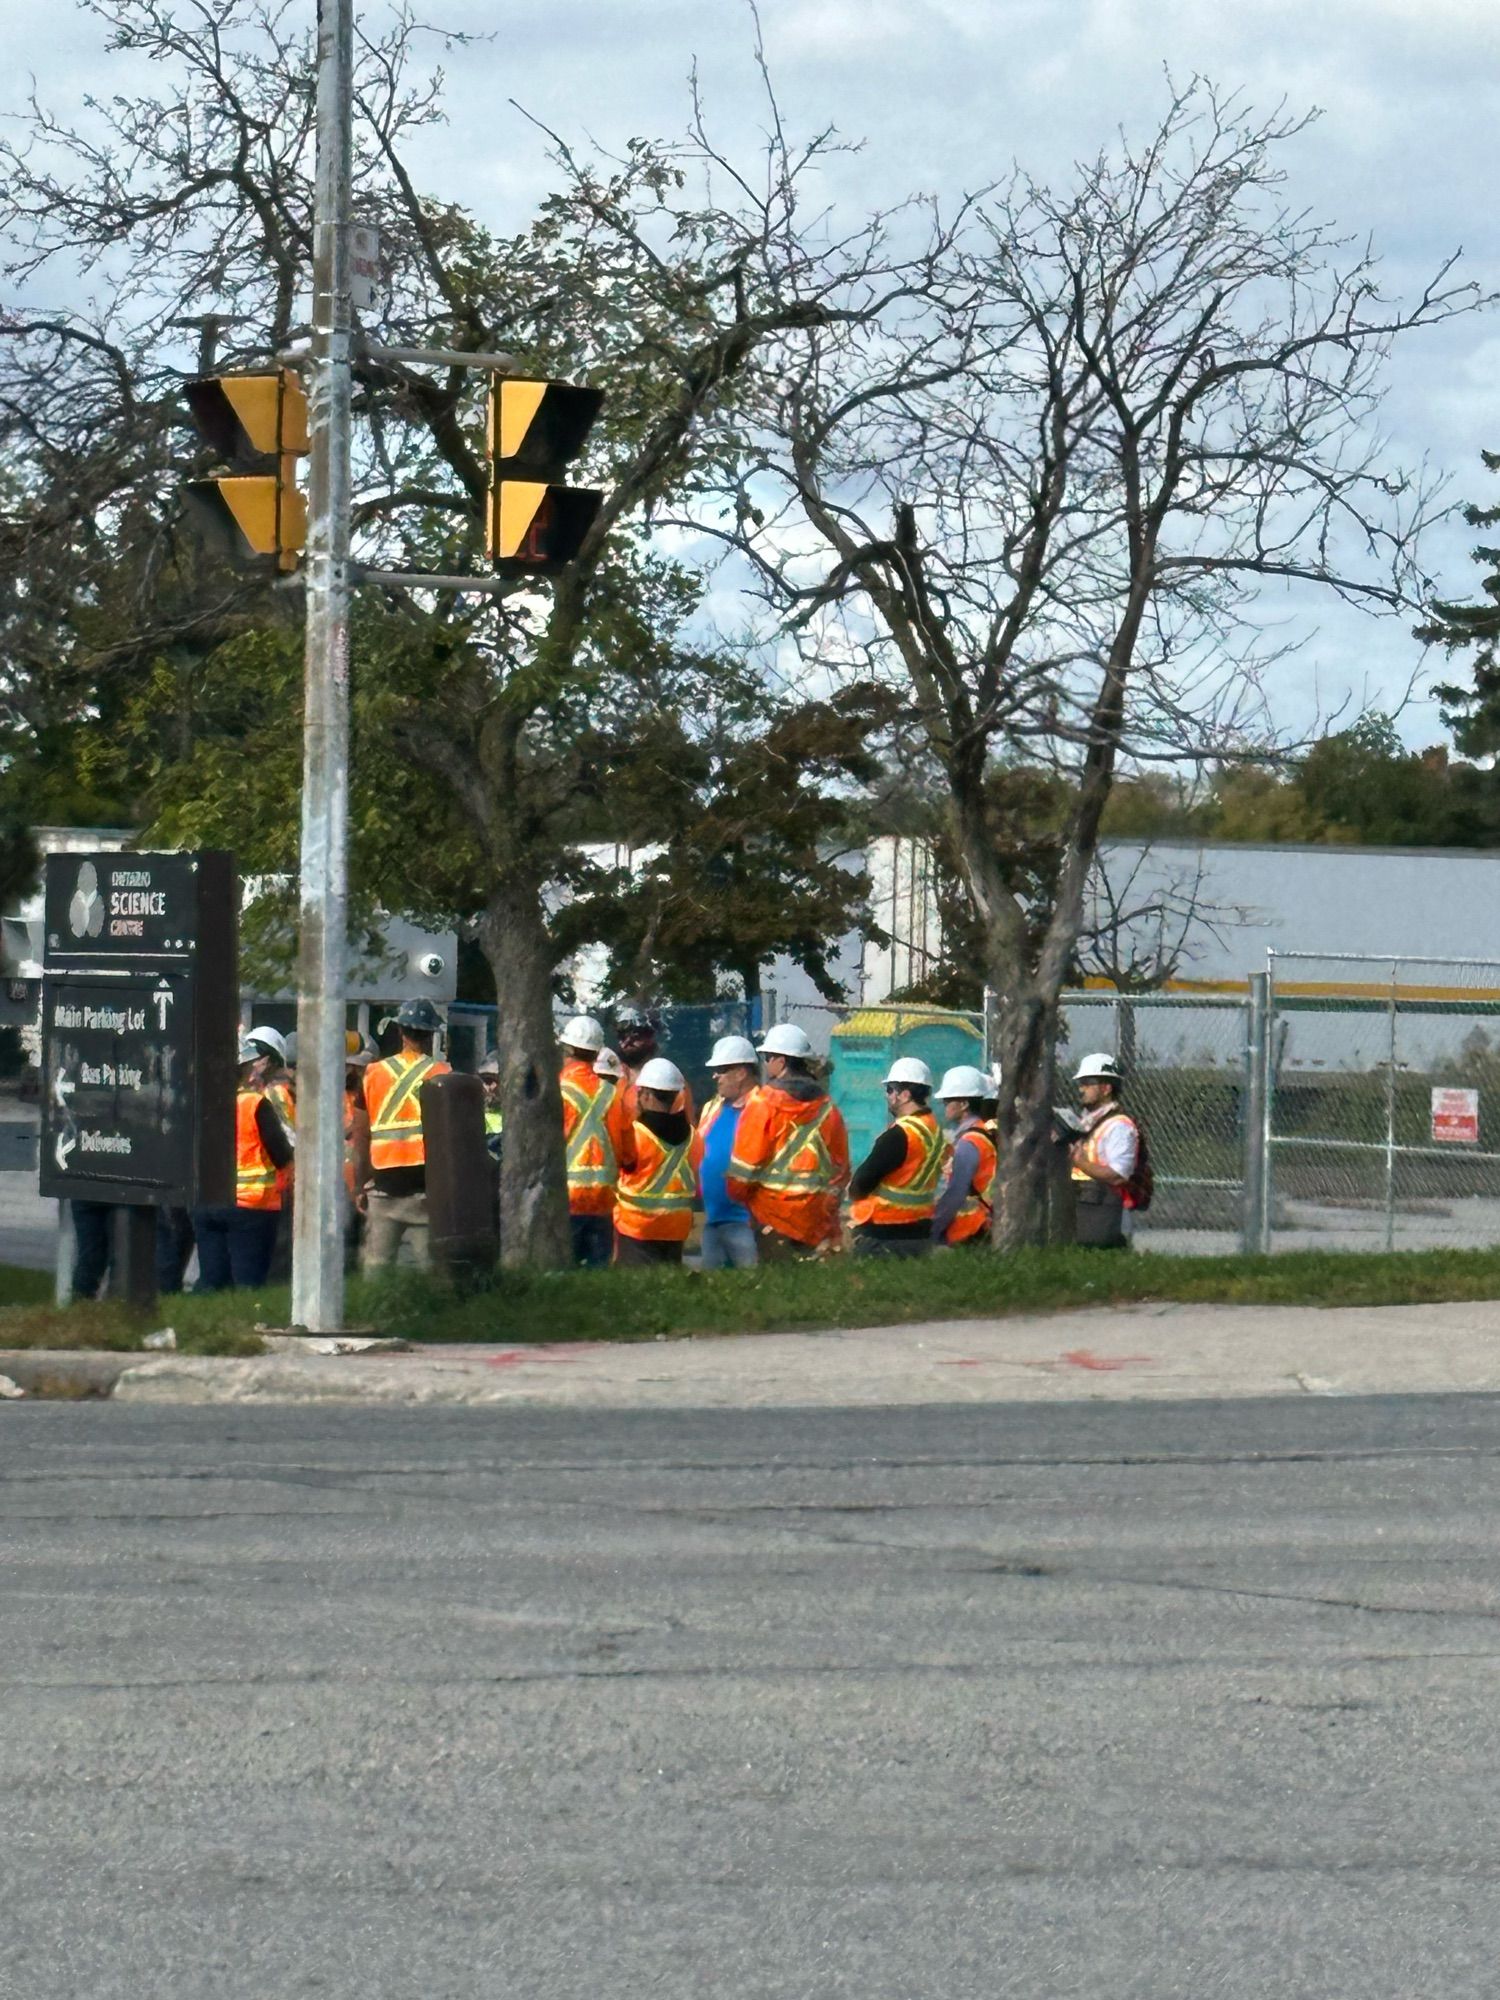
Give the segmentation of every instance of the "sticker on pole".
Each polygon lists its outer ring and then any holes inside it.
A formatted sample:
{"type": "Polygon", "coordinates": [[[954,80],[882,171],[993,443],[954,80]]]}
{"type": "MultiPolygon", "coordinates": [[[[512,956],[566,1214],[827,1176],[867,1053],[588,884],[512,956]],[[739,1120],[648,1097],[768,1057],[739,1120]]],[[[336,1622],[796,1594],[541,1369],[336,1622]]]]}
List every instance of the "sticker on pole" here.
{"type": "Polygon", "coordinates": [[[1434,1143],[1457,1143],[1477,1145],[1479,1141],[1479,1091],[1475,1089],[1434,1087],[1431,1091],[1431,1136],[1434,1143]]]}
{"type": "Polygon", "coordinates": [[[376,229],[363,226],[350,228],[349,237],[350,292],[353,306],[361,312],[372,312],[377,307],[382,280],[380,237],[376,229]]]}

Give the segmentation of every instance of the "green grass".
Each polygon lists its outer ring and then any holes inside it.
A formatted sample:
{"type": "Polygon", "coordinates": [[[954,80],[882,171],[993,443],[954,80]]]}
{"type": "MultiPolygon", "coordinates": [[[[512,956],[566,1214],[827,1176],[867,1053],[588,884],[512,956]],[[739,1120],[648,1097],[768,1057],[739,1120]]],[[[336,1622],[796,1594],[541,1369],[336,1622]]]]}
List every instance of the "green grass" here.
{"type": "MultiPolygon", "coordinates": [[[[811,1266],[773,1266],[753,1272],[624,1271],[499,1274],[486,1285],[456,1288],[412,1272],[349,1285],[347,1324],[417,1341],[516,1343],[607,1340],[845,1327],[930,1319],[984,1317],[1141,1301],[1338,1306],[1500,1298],[1500,1250],[1376,1254],[1311,1252],[1256,1259],[1034,1251],[1000,1258],[948,1255],[907,1262],[863,1262],[844,1257],[811,1266]]],[[[134,1348],[153,1326],[173,1325],[182,1352],[254,1353],[256,1325],[286,1326],[289,1308],[285,1289],[165,1300],[145,1321],[110,1303],[57,1309],[33,1303],[0,1307],[0,1346],[134,1348]]]]}
{"type": "Polygon", "coordinates": [[[0,1308],[48,1303],[53,1297],[55,1280],[53,1273],[0,1264],[0,1308]]]}

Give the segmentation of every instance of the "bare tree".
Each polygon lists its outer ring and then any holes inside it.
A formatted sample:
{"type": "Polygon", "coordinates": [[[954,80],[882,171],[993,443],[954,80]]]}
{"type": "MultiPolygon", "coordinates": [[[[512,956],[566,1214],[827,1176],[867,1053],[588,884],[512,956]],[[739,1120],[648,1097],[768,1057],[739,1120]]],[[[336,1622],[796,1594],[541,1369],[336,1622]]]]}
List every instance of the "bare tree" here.
{"type": "MultiPolygon", "coordinates": [[[[1260,683],[1268,656],[1252,612],[1265,582],[1310,586],[1375,611],[1403,611],[1421,592],[1413,550],[1435,502],[1423,480],[1392,466],[1374,428],[1384,360],[1394,339],[1473,309],[1480,295],[1445,263],[1412,303],[1387,298],[1372,254],[1288,205],[1279,161],[1305,121],[1253,118],[1237,101],[1195,81],[1140,148],[1120,142],[1059,193],[1020,174],[934,230],[929,281],[871,318],[817,328],[760,381],[766,452],[729,529],[823,671],[873,660],[908,683],[910,724],[941,770],[950,833],[982,937],[986,979],[998,991],[1003,1090],[995,1234],[1006,1245],[1040,1234],[1058,996],[1077,953],[1102,813],[1121,759],[1195,762],[1243,753],[1270,732],[1260,683]],[[988,803],[992,773],[1011,764],[1056,769],[1070,797],[1051,884],[1040,906],[1018,894],[988,803]]],[[[800,238],[789,224],[775,245],[793,267],[800,238]]]]}
{"type": "Polygon", "coordinates": [[[1175,850],[1144,842],[1136,846],[1123,841],[1098,849],[1088,882],[1077,948],[1078,971],[1084,979],[1105,980],[1121,993],[1163,990],[1198,958],[1205,943],[1224,945],[1226,930],[1252,921],[1255,913],[1246,906],[1216,903],[1207,892],[1207,872],[1202,848],[1191,850],[1188,859],[1178,863],[1175,850]]]}

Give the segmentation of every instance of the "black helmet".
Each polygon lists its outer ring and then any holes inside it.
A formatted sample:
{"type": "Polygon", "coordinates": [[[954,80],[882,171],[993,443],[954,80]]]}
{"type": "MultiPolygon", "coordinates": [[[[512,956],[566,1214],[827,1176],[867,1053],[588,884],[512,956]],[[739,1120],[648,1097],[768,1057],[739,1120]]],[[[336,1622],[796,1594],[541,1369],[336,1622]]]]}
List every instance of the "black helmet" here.
{"type": "Polygon", "coordinates": [[[442,1019],[431,1001],[424,997],[418,997],[402,1002],[396,1014],[395,1021],[398,1027],[416,1032],[435,1033],[442,1028],[442,1019]]]}

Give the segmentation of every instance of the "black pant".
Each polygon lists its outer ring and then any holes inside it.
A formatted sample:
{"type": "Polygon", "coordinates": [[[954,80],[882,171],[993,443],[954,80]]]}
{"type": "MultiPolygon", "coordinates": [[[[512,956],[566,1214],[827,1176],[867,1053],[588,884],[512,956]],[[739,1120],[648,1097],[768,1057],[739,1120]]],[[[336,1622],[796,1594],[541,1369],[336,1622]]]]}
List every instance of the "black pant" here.
{"type": "Polygon", "coordinates": [[[682,1263],[684,1246],[681,1240],[666,1241],[639,1239],[623,1235],[616,1231],[615,1236],[615,1263],[620,1266],[644,1266],[682,1263]]]}
{"type": "Polygon", "coordinates": [[[867,1223],[858,1226],[853,1233],[853,1253],[859,1257],[885,1256],[907,1258],[926,1255],[933,1249],[929,1224],[883,1226],[867,1223]]]}
{"type": "Polygon", "coordinates": [[[158,1293],[163,1296],[182,1292],[185,1268],[194,1248],[194,1234],[190,1213],[184,1208],[161,1207],[156,1212],[156,1279],[158,1293]]]}
{"type": "Polygon", "coordinates": [[[1075,1241],[1078,1246],[1105,1249],[1127,1249],[1129,1244],[1124,1232],[1125,1209],[1122,1195],[1118,1189],[1108,1184],[1090,1180],[1078,1185],[1075,1202],[1075,1241]]]}
{"type": "Polygon", "coordinates": [[[612,1219],[607,1215],[571,1214],[570,1219],[573,1261],[575,1265],[593,1268],[609,1264],[613,1243],[612,1219]]]}
{"type": "Polygon", "coordinates": [[[70,1202],[76,1245],[72,1279],[72,1294],[75,1299],[92,1299],[98,1296],[112,1262],[112,1229],[117,1205],[76,1199],[70,1202]]]}
{"type": "Polygon", "coordinates": [[[194,1209],[192,1219],[198,1247],[200,1272],[198,1289],[205,1291],[262,1287],[267,1281],[279,1223],[278,1211],[237,1207],[194,1209]]]}

